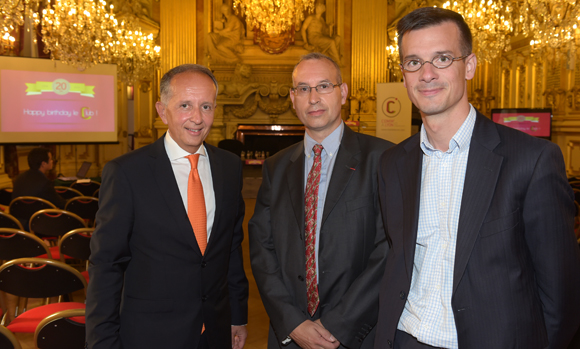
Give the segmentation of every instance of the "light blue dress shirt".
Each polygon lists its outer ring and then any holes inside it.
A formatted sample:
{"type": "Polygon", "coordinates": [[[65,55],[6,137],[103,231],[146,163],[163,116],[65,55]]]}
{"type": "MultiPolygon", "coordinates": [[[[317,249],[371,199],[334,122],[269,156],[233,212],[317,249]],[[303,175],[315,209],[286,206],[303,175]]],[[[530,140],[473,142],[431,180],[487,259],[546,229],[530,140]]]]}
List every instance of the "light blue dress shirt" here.
{"type": "Polygon", "coordinates": [[[421,130],[420,143],[423,153],[419,219],[411,286],[404,309],[398,324],[398,329],[409,333],[420,342],[433,346],[454,349],[458,348],[457,333],[451,303],[454,265],[458,223],[471,138],[476,117],[475,109],[470,104],[470,111],[465,121],[449,142],[449,149],[443,152],[434,148],[429,141],[423,125],[421,130]]]}
{"type": "MultiPolygon", "coordinates": [[[[319,249],[320,231],[325,201],[328,187],[343,134],[344,128],[344,123],[342,123],[328,136],[321,143],[323,147],[321,154],[321,171],[318,195],[317,216],[315,250],[316,269],[317,283],[319,274],[319,265],[318,261],[319,249]]],[[[313,147],[318,143],[314,140],[305,131],[304,144],[305,157],[304,186],[304,190],[306,190],[307,179],[314,162],[314,156],[313,147]]]]}

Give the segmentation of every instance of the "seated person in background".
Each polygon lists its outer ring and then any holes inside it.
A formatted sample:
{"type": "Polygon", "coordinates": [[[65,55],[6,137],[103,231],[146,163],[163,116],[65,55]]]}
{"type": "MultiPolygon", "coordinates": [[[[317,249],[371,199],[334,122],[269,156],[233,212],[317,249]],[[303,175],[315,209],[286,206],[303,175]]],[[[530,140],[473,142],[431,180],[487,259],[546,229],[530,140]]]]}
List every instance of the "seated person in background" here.
{"type": "Polygon", "coordinates": [[[46,173],[52,169],[53,165],[53,158],[50,149],[39,147],[31,150],[28,156],[28,162],[30,169],[19,175],[14,181],[12,199],[22,196],[32,196],[41,198],[49,201],[59,208],[64,208],[66,201],[55,191],[53,182],[47,178],[46,173]]]}

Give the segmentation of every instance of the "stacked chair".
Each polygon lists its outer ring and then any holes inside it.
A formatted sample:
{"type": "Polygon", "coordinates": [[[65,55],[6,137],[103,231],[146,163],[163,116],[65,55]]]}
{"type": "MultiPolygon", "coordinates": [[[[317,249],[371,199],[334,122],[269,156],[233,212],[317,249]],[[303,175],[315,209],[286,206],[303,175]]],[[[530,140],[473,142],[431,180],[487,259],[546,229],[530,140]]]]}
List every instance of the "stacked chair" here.
{"type": "Polygon", "coordinates": [[[95,192],[96,190],[100,188],[100,183],[92,180],[89,182],[78,182],[78,181],[72,184],[71,187],[72,188],[79,191],[80,192],[85,196],[92,196],[95,192]]]}
{"type": "Polygon", "coordinates": [[[28,223],[32,215],[38,211],[45,209],[56,209],[55,205],[48,201],[37,197],[27,196],[18,197],[11,201],[9,208],[9,213],[20,221],[25,230],[28,230],[28,223]]]}
{"type": "Polygon", "coordinates": [[[81,290],[86,291],[86,282],[84,277],[75,269],[59,261],[45,258],[18,258],[5,263],[0,268],[0,291],[22,298],[26,298],[21,312],[19,308],[21,301],[17,301],[15,312],[15,318],[7,325],[8,313],[4,314],[1,325],[6,325],[7,329],[14,333],[35,333],[41,321],[48,316],[60,311],[74,309],[85,309],[85,303],[68,301],[62,302],[65,297],[71,298],[72,293],[81,290]],[[44,304],[28,310],[28,298],[36,298],[45,299],[44,304]],[[58,297],[58,303],[49,303],[50,297],[58,297]]]}
{"type": "Polygon", "coordinates": [[[88,227],[94,227],[95,217],[98,210],[98,199],[94,197],[83,196],[73,198],[68,201],[65,207],[66,210],[74,213],[83,219],[84,219],[88,227]]]}
{"type": "Polygon", "coordinates": [[[4,326],[0,326],[0,348],[5,349],[21,349],[21,345],[20,344],[12,332],[5,327],[4,326]]]}
{"type": "Polygon", "coordinates": [[[77,349],[84,348],[85,340],[85,309],[72,309],[68,310],[60,311],[48,316],[40,322],[36,329],[34,336],[34,342],[38,349],[77,349]]]}

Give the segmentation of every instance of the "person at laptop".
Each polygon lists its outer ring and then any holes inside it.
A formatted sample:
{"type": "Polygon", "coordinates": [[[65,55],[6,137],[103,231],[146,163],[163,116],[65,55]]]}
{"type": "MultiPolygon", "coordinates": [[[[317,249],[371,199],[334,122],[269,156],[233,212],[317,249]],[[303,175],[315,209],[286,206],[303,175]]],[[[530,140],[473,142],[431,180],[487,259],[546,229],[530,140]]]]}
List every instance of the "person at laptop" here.
{"type": "Polygon", "coordinates": [[[32,196],[41,198],[49,201],[59,208],[64,208],[66,201],[55,191],[53,182],[45,174],[53,168],[53,156],[49,149],[40,147],[31,150],[28,156],[28,162],[30,169],[19,175],[14,181],[13,186],[12,199],[22,196],[32,196]]]}

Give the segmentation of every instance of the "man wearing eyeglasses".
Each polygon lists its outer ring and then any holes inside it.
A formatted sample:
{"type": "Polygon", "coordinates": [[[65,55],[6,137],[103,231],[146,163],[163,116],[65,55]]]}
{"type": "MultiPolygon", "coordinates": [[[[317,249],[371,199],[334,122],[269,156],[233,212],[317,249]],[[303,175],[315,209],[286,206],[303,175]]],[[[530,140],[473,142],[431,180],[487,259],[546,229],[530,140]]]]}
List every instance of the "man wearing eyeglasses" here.
{"type": "Polygon", "coordinates": [[[391,248],[381,287],[379,316],[375,348],[470,348],[551,348],[565,349],[580,323],[580,258],[573,230],[574,207],[572,191],[567,182],[562,154],[555,144],[494,123],[474,109],[468,102],[467,81],[474,77],[477,61],[472,51],[471,32],[460,14],[444,9],[430,7],[417,9],[400,20],[398,26],[401,67],[409,97],[421,112],[423,124],[420,132],[387,151],[381,158],[379,181],[381,208],[391,248]]]}
{"type": "Polygon", "coordinates": [[[263,168],[263,179],[255,207],[255,212],[249,224],[249,235],[252,269],[263,302],[270,319],[268,348],[373,348],[378,310],[379,281],[384,269],[388,246],[380,214],[378,198],[378,159],[391,143],[377,138],[357,133],[345,126],[341,118],[341,106],[346,102],[348,87],[342,81],[339,67],[332,59],[319,53],[311,53],[301,58],[293,72],[293,88],[290,95],[298,117],[305,126],[304,141],[285,149],[265,161],[263,168]]]}

